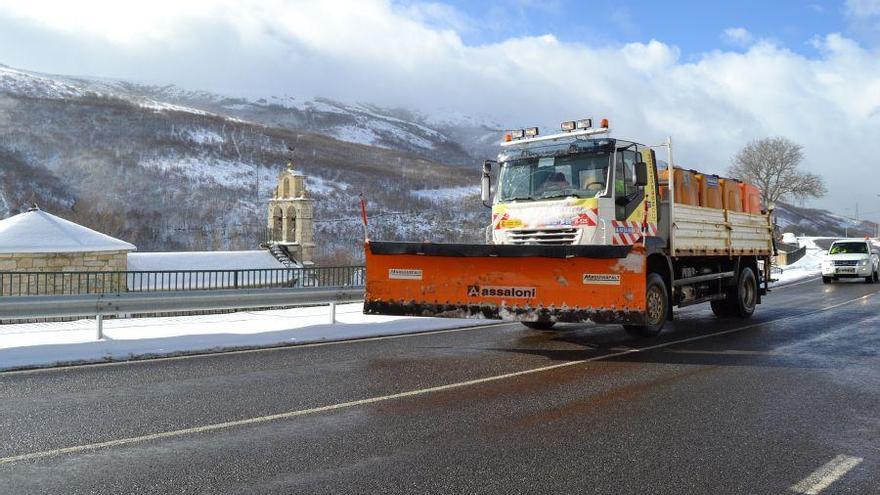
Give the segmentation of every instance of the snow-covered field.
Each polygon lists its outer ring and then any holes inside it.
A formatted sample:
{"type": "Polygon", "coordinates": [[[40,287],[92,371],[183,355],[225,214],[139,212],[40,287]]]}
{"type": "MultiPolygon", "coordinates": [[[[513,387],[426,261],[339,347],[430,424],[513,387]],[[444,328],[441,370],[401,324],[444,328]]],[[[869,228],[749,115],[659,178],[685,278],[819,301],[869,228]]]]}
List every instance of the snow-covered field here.
{"type": "Polygon", "coordinates": [[[337,324],[329,324],[328,306],[265,311],[250,311],[228,314],[193,316],[104,320],[104,340],[95,340],[96,328],[94,319],[65,322],[0,325],[0,369],[7,369],[79,362],[99,362],[149,356],[161,356],[226,349],[310,343],[421,332],[494,323],[488,320],[471,320],[363,315],[361,303],[337,305],[337,324]]]}

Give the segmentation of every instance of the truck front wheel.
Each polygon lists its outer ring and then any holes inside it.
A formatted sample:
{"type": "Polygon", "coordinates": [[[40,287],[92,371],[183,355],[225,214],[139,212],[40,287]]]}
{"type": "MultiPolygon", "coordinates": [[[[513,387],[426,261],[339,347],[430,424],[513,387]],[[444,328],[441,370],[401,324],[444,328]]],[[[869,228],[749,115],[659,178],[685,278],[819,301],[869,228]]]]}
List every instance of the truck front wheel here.
{"type": "Polygon", "coordinates": [[[645,325],[624,325],[624,329],[631,334],[642,336],[654,336],[660,333],[664,325],[669,309],[669,302],[667,290],[663,279],[658,273],[652,273],[647,276],[646,293],[645,325]]]}

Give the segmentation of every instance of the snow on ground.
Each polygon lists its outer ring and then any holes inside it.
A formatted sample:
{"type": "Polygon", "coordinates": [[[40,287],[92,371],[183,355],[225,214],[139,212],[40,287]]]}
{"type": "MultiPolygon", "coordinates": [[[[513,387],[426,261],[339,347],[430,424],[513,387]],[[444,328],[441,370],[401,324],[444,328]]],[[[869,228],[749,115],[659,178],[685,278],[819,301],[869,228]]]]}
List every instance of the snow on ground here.
{"type": "Polygon", "coordinates": [[[6,66],[0,65],[0,89],[12,93],[30,97],[60,99],[67,98],[77,98],[85,96],[88,92],[77,86],[32,73],[16,70],[6,66]]]}
{"type": "Polygon", "coordinates": [[[327,194],[337,190],[344,192],[349,188],[350,184],[341,181],[325,179],[316,175],[310,175],[306,177],[306,190],[312,193],[327,194]]]}
{"type": "MultiPolygon", "coordinates": [[[[380,120],[374,121],[361,121],[361,125],[368,126],[386,135],[389,135],[399,140],[418,147],[428,150],[434,149],[434,145],[431,141],[406,130],[402,129],[391,122],[380,120]]],[[[420,126],[416,126],[427,133],[440,139],[443,136],[435,131],[420,126]]],[[[399,122],[404,122],[397,119],[393,119],[385,117],[386,119],[399,122]]],[[[374,114],[370,114],[372,115],[378,117],[374,114]]]]}
{"type": "Polygon", "coordinates": [[[812,277],[821,275],[821,262],[822,258],[827,252],[819,247],[814,241],[826,238],[818,237],[798,237],[797,241],[800,246],[806,246],[806,254],[801,259],[794,263],[783,267],[778,267],[783,271],[775,272],[772,276],[774,281],[770,283],[770,287],[784,285],[812,277]]]}
{"type": "Polygon", "coordinates": [[[264,184],[274,183],[276,179],[274,171],[266,167],[256,167],[249,163],[206,156],[202,157],[185,156],[177,157],[170,156],[151,158],[140,163],[144,168],[181,173],[197,183],[218,184],[226,187],[239,188],[252,187],[257,180],[256,173],[259,168],[259,181],[264,184]]]}
{"type": "Polygon", "coordinates": [[[421,332],[493,323],[488,320],[473,320],[363,315],[361,303],[337,305],[337,324],[328,324],[328,306],[265,311],[249,311],[227,314],[194,316],[104,320],[105,340],[95,340],[95,320],[81,320],[69,322],[37,323],[0,325],[0,369],[6,369],[76,362],[98,362],[129,359],[135,357],[171,355],[234,348],[299,344],[421,332]]]}
{"type": "Polygon", "coordinates": [[[128,267],[130,271],[198,270],[242,270],[265,269],[280,269],[285,267],[266,250],[248,250],[244,251],[205,251],[183,252],[151,252],[131,253],[128,257],[128,267]]]}
{"type": "MultiPolygon", "coordinates": [[[[160,112],[170,111],[194,114],[195,115],[214,115],[207,112],[189,107],[163,102],[145,98],[136,98],[132,100],[142,108],[152,110],[156,112],[160,112]]],[[[236,119],[228,118],[232,120],[236,119]]]]}
{"type": "Polygon", "coordinates": [[[435,202],[453,202],[458,201],[468,196],[479,194],[479,186],[460,186],[460,187],[433,189],[428,189],[411,191],[411,195],[421,199],[426,199],[435,202]]]}
{"type": "Polygon", "coordinates": [[[198,144],[208,144],[206,145],[224,143],[225,139],[219,134],[211,130],[203,128],[194,128],[186,131],[189,139],[198,144]]]}
{"type": "Polygon", "coordinates": [[[368,128],[352,125],[343,125],[332,130],[332,136],[339,140],[356,144],[373,145],[379,138],[373,130],[368,128]]]}
{"type": "Polygon", "coordinates": [[[127,278],[128,290],[163,289],[178,289],[182,290],[239,287],[258,287],[267,285],[298,284],[305,274],[288,271],[280,272],[286,268],[272,254],[265,250],[253,250],[249,251],[213,251],[134,253],[128,257],[128,270],[134,272],[170,271],[174,273],[130,273],[127,278]],[[225,271],[194,274],[182,273],[190,270],[211,271],[225,271]]]}

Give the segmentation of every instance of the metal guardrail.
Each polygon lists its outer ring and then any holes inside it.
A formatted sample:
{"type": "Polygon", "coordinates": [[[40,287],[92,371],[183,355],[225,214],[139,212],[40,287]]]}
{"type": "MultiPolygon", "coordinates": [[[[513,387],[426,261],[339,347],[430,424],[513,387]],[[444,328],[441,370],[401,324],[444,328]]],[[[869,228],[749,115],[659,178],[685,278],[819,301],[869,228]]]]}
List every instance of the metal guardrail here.
{"type": "Polygon", "coordinates": [[[13,320],[70,317],[96,317],[97,339],[103,338],[103,316],[111,316],[210,310],[248,309],[281,306],[330,305],[330,322],[335,322],[335,304],[363,300],[363,287],[318,288],[280,288],[258,289],[181,291],[44,296],[18,296],[0,297],[0,320],[13,320]]]}
{"type": "Polygon", "coordinates": [[[103,271],[93,272],[77,271],[55,272],[0,272],[0,296],[78,295],[83,294],[210,290],[256,288],[274,288],[339,287],[362,286],[365,278],[363,266],[343,266],[339,267],[322,267],[267,269],[221,270],[128,271],[103,271]]]}

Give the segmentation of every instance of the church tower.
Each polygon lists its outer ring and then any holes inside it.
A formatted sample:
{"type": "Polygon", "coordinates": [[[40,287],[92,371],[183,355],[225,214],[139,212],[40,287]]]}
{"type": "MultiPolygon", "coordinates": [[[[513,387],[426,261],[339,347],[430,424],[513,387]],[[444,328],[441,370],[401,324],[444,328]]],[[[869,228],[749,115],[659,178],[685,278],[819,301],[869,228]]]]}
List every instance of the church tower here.
{"type": "Polygon", "coordinates": [[[287,169],[279,175],[278,184],[268,204],[268,221],[269,241],[270,247],[280,247],[295,261],[304,264],[312,264],[314,255],[313,200],[307,197],[305,178],[303,174],[293,169],[293,164],[289,163],[287,169]]]}

